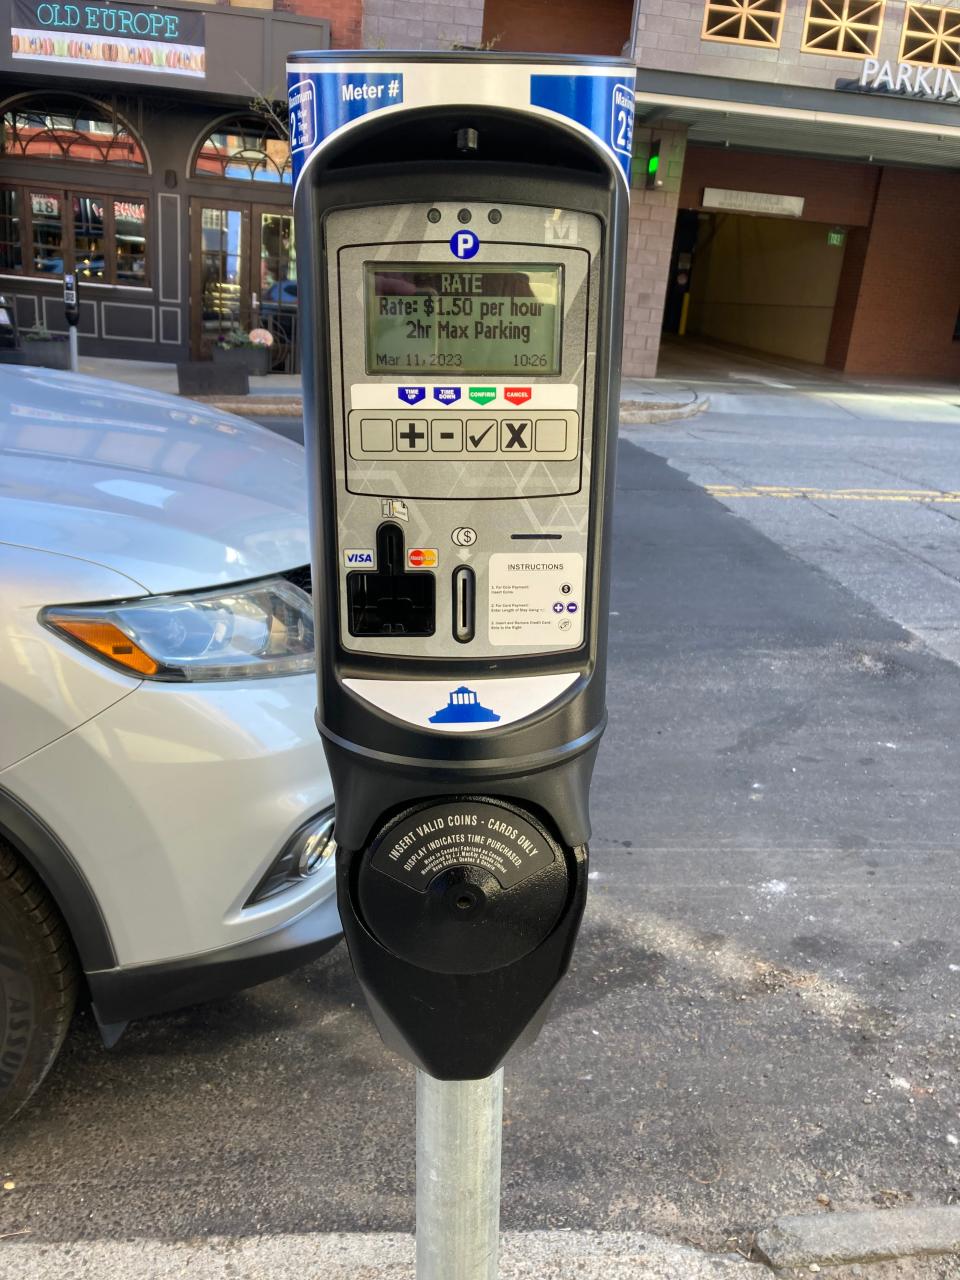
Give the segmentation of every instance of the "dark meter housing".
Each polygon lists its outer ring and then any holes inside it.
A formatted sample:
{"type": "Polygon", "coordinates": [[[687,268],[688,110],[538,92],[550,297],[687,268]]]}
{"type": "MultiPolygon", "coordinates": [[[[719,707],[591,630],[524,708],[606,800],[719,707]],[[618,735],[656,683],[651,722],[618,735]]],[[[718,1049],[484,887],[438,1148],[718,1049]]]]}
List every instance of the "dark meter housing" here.
{"type": "Polygon", "coordinates": [[[307,450],[316,536],[313,585],[318,639],[319,723],[336,792],[339,906],[354,966],[385,1041],[436,1078],[479,1078],[493,1073],[510,1049],[532,1039],[572,950],[586,895],[589,783],[604,722],[609,520],[618,415],[623,275],[634,68],[619,60],[336,52],[293,54],[289,70],[307,450]]]}

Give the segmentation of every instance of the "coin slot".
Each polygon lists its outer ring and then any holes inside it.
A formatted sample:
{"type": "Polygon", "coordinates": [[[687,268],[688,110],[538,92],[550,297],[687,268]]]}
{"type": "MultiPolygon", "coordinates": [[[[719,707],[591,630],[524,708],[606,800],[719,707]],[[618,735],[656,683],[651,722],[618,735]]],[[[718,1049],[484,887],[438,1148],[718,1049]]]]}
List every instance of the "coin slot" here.
{"type": "Polygon", "coordinates": [[[453,636],[458,643],[469,643],[475,636],[476,581],[473,569],[464,564],[454,570],[452,582],[453,614],[453,636]]]}

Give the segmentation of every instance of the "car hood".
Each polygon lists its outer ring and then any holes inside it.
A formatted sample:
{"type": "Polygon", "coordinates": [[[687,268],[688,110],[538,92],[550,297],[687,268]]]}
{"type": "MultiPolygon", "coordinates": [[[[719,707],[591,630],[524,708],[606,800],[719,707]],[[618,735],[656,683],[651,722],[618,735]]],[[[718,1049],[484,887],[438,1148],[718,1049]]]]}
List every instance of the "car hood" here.
{"type": "Polygon", "coordinates": [[[187,590],[264,576],[307,564],[310,558],[303,449],[258,426],[195,402],[127,385],[84,376],[15,366],[0,366],[0,541],[90,560],[127,575],[150,593],[187,590]]]}

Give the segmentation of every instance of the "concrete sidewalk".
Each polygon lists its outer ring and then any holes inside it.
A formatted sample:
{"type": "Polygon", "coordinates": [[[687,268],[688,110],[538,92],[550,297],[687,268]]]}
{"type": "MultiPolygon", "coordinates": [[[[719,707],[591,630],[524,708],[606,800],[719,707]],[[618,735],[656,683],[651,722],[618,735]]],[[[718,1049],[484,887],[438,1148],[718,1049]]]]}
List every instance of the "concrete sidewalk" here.
{"type": "MultiPolygon", "coordinates": [[[[191,1280],[361,1280],[414,1280],[414,1242],[411,1236],[398,1233],[316,1233],[267,1237],[213,1238],[183,1242],[149,1240],[80,1242],[68,1244],[0,1243],[0,1280],[177,1280],[188,1275],[191,1280]]],[[[502,1238],[500,1280],[716,1280],[768,1273],[745,1262],[739,1255],[709,1255],[641,1233],[613,1232],[548,1231],[505,1234],[502,1238]]]]}
{"type": "MultiPolygon", "coordinates": [[[[637,380],[625,379],[622,385],[621,400],[626,420],[632,423],[656,423],[697,416],[710,402],[691,386],[665,379],[637,380]]],[[[300,374],[273,374],[266,377],[250,376],[250,393],[248,397],[197,398],[234,413],[252,417],[299,416],[302,412],[302,380],[300,374]]],[[[100,358],[81,358],[79,372],[174,395],[178,394],[176,365],[142,361],[100,358]]]]}

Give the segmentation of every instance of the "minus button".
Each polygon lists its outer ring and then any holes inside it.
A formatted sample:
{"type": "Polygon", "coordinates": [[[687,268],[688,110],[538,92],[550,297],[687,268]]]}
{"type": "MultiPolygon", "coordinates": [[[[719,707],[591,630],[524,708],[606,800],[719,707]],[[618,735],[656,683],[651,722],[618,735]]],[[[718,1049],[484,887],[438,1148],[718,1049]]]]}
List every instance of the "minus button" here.
{"type": "Polygon", "coordinates": [[[461,419],[445,418],[431,420],[431,443],[433,452],[461,452],[463,448],[463,423],[461,419]]]}

